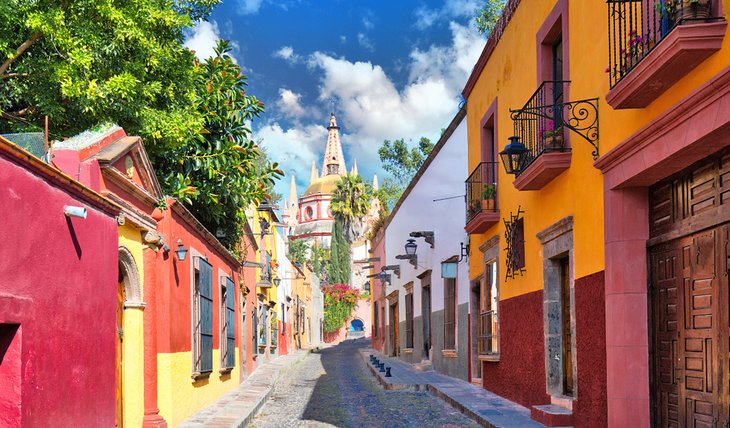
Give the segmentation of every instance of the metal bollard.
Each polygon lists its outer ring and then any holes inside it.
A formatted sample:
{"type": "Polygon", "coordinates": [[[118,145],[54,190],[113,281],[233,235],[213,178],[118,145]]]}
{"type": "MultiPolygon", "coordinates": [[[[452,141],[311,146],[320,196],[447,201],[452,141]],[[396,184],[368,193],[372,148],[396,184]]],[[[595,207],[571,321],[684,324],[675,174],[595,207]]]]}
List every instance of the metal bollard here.
{"type": "Polygon", "coordinates": [[[392,377],[391,372],[391,367],[387,367],[386,370],[385,378],[386,377],[392,377]]]}
{"type": "Polygon", "coordinates": [[[385,372],[385,367],[384,363],[380,363],[379,366],[379,372],[385,372]]]}

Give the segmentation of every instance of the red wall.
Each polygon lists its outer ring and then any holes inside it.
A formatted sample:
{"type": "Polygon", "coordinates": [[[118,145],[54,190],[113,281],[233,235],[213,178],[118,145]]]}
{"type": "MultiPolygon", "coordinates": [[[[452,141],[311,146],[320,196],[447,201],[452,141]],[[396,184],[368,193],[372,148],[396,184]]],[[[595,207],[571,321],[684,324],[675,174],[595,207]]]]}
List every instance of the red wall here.
{"type": "Polygon", "coordinates": [[[607,426],[606,356],[605,321],[604,271],[575,280],[576,330],[578,399],[574,404],[574,427],[598,427],[607,426]]]}
{"type": "MultiPolygon", "coordinates": [[[[382,306],[388,303],[384,298],[385,285],[382,285],[380,280],[376,278],[371,280],[372,287],[371,292],[371,310],[374,310],[376,301],[378,301],[378,310],[380,313],[378,316],[378,326],[375,325],[375,318],[374,314],[371,315],[370,332],[372,345],[374,349],[382,352],[384,348],[386,330],[383,326],[385,325],[382,315],[382,306]],[[376,327],[378,331],[376,336],[375,332],[376,327]]],[[[385,265],[386,258],[385,249],[385,240],[383,228],[381,228],[374,241],[371,241],[371,245],[376,244],[373,248],[371,257],[380,259],[377,261],[373,262],[374,267],[372,271],[374,274],[380,272],[381,267],[385,265]]]]}
{"type": "MultiPolygon", "coordinates": [[[[9,380],[15,383],[12,388],[20,388],[22,420],[10,425],[35,426],[113,426],[115,418],[115,353],[117,289],[117,225],[115,219],[71,195],[60,185],[42,178],[0,155],[0,203],[2,215],[0,228],[0,323],[18,323],[22,333],[21,376],[9,380]],[[88,213],[87,219],[66,219],[63,212],[64,205],[86,206],[88,213]]],[[[12,365],[17,356],[9,351],[2,363],[3,371],[7,364],[12,365]]],[[[0,425],[7,426],[7,410],[0,406],[0,425]]],[[[8,382],[7,377],[0,377],[3,383],[8,382]]]]}
{"type": "Polygon", "coordinates": [[[490,391],[529,408],[533,405],[550,404],[550,398],[546,392],[543,327],[543,294],[541,290],[500,301],[500,362],[483,362],[482,378],[484,387],[490,391]]]}

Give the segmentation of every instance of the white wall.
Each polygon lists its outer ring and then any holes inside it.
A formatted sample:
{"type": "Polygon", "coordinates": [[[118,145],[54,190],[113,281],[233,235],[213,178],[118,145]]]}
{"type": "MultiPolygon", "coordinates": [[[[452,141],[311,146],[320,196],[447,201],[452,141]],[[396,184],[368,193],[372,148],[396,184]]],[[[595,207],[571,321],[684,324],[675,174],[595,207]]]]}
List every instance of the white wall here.
{"type": "MultiPolygon", "coordinates": [[[[465,220],[465,180],[468,174],[467,167],[467,134],[466,119],[463,119],[420,178],[404,201],[386,229],[385,236],[387,259],[385,265],[400,264],[401,278],[392,275],[392,283],[386,288],[386,295],[397,289],[399,290],[399,320],[405,320],[404,290],[403,285],[413,281],[414,305],[414,317],[421,316],[421,291],[419,275],[430,269],[432,272],[431,277],[432,311],[444,310],[443,280],[441,276],[441,261],[460,253],[460,243],[468,243],[468,236],[464,230],[465,220]],[[418,266],[415,270],[407,260],[395,260],[396,255],[405,254],[404,246],[412,231],[433,231],[435,241],[433,250],[422,238],[415,238],[417,244],[418,266]],[[434,199],[453,197],[455,198],[435,202],[434,199]]],[[[457,305],[469,302],[469,282],[468,259],[464,258],[458,266],[457,305]]]]}

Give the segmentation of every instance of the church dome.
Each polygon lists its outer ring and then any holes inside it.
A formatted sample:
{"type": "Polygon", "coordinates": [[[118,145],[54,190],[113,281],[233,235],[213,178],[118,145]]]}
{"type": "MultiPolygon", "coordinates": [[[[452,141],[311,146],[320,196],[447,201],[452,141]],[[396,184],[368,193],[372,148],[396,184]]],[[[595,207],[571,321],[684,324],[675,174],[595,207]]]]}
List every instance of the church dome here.
{"type": "Polygon", "coordinates": [[[322,177],[315,180],[311,183],[302,196],[308,196],[316,194],[333,194],[341,177],[341,176],[337,174],[333,174],[322,177]]]}

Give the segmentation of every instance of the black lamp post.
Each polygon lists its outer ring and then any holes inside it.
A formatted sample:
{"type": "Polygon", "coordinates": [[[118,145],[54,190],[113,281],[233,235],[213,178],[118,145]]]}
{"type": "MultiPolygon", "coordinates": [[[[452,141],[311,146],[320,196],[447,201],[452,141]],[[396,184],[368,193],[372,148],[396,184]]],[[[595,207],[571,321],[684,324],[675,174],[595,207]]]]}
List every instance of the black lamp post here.
{"type": "Polygon", "coordinates": [[[177,255],[179,261],[181,262],[185,261],[188,250],[184,247],[181,239],[178,239],[178,243],[177,241],[178,246],[175,252],[177,255]]]}
{"type": "Polygon", "coordinates": [[[520,172],[526,155],[529,151],[519,140],[519,136],[509,137],[510,142],[505,147],[503,151],[499,153],[503,164],[507,174],[516,174],[520,172]]]}

